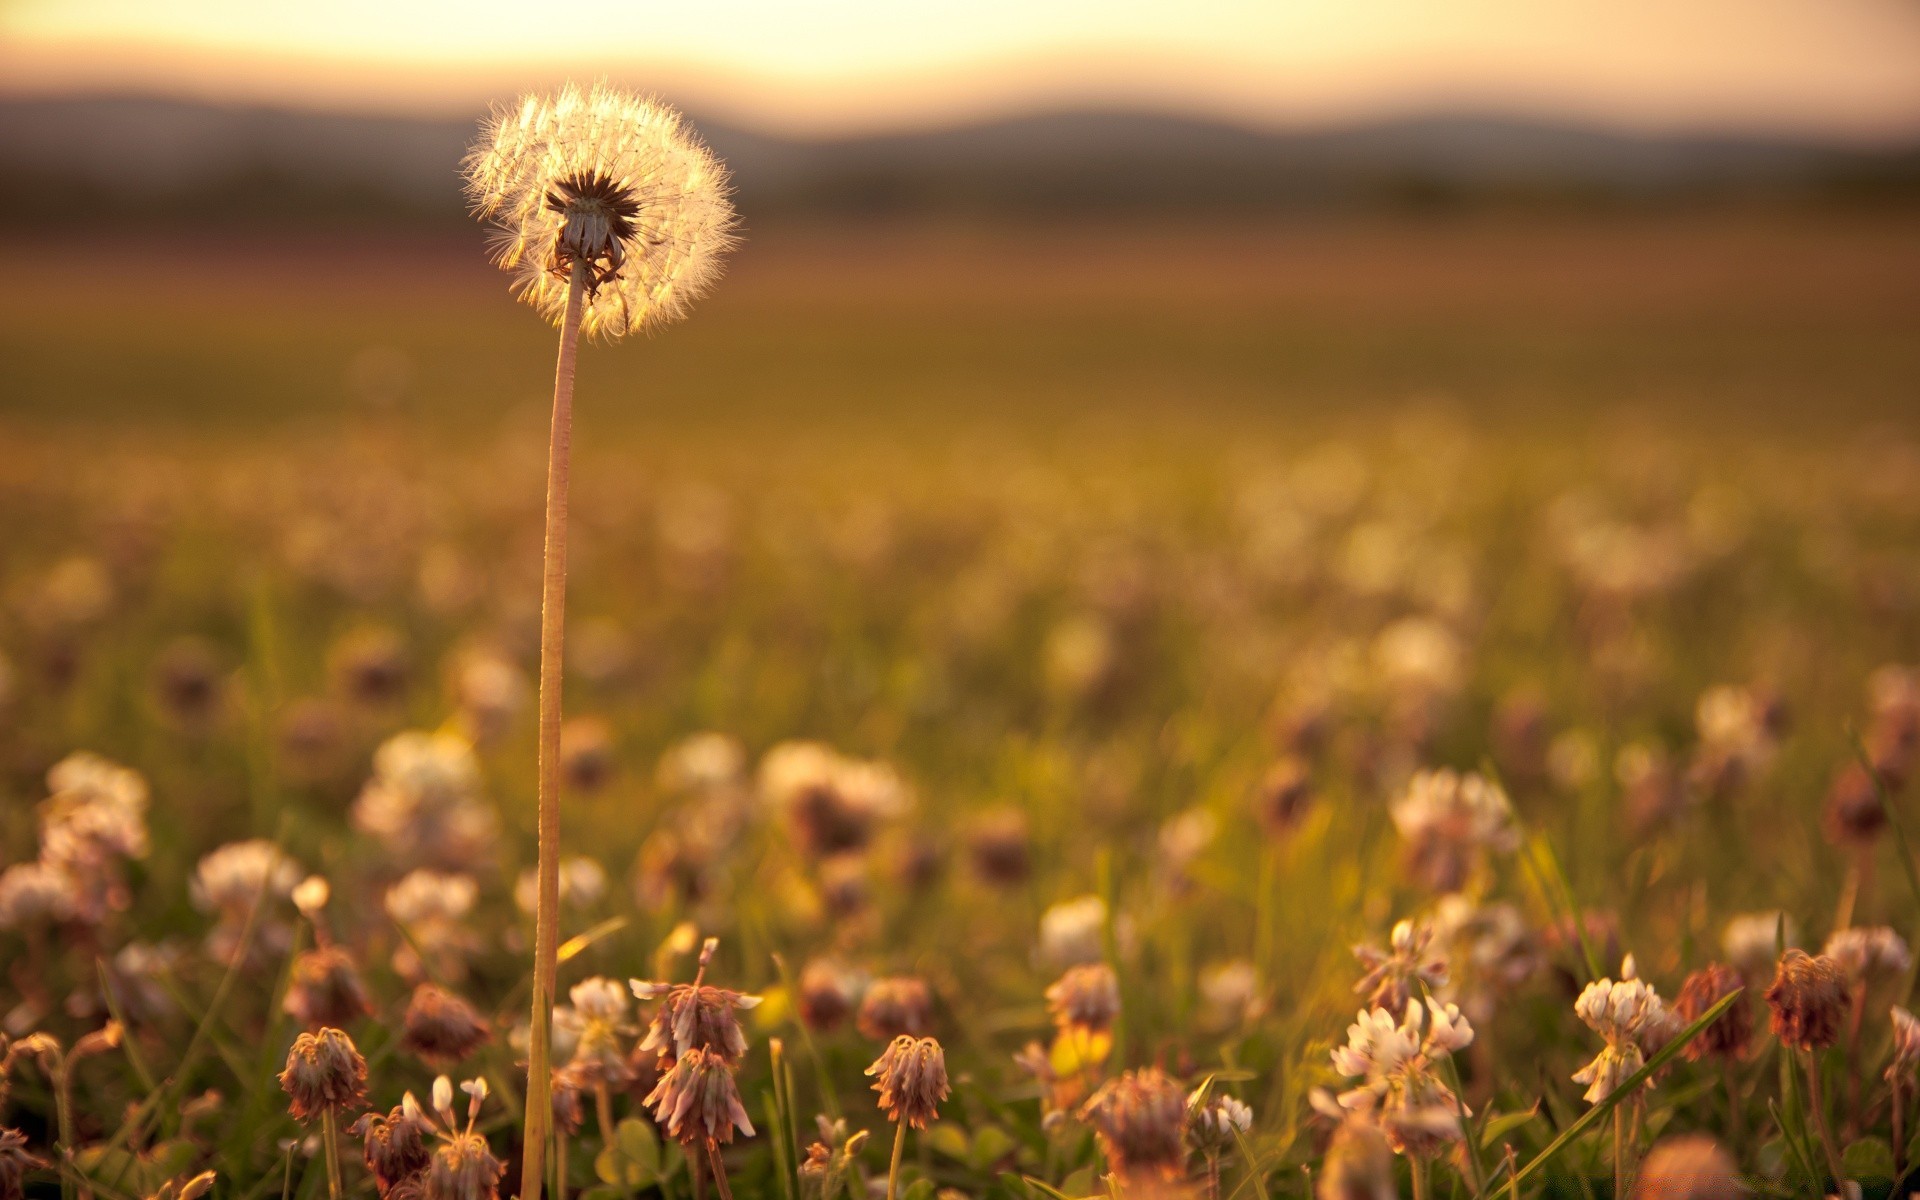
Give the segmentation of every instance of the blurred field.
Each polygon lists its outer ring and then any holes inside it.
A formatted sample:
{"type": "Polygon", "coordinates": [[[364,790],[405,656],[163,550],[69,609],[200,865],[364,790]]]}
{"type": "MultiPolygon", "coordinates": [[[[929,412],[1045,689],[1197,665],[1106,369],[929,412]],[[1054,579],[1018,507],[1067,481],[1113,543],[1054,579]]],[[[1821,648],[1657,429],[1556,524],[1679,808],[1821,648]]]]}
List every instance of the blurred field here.
{"type": "MultiPolygon", "coordinates": [[[[566,911],[564,934],[591,934],[561,978],[691,973],[680,921],[723,938],[715,979],[763,993],[740,1083],[764,1135],[727,1151],[740,1196],[822,1196],[767,1131],[841,1113],[876,1134],[849,1187],[884,1177],[886,1130],[860,1073],[879,1046],[847,1025],[799,1018],[801,965],[838,964],[854,1003],[867,976],[923,976],[957,1087],[943,1123],[912,1145],[909,1196],[1047,1200],[1096,1194],[1107,1157],[1015,1051],[1056,1036],[1042,993],[1067,965],[1100,959],[1118,972],[1122,1019],[1073,1087],[1152,1063],[1246,1099],[1255,1123],[1227,1153],[1223,1200],[1305,1194],[1333,1128],[1309,1106],[1356,1006],[1353,941],[1381,941],[1398,918],[1432,920],[1478,1038],[1458,1066],[1490,1164],[1530,1161],[1587,1108],[1571,1076],[1603,1043],[1570,1009],[1579,985],[1633,956],[1669,1001],[1739,913],[1785,911],[1811,949],[1838,923],[1914,928],[1919,901],[1886,828],[1838,834],[1826,799],[1859,730],[1910,756],[1920,747],[1920,217],[1756,213],[1209,226],[754,228],[729,279],[682,327],[582,356],[567,700],[574,758],[564,842],[604,867],[607,886],[566,911]],[[1397,809],[1419,769],[1496,771],[1513,797],[1511,827],[1452,846],[1470,869],[1449,881],[1428,865],[1397,809]],[[859,836],[828,847],[767,764],[794,738],[836,748],[826,794],[859,836]],[[717,731],[738,754],[690,784],[683,738],[717,731]],[[799,1091],[775,1100],[766,1042],[783,1037],[799,1091]]],[[[260,836],[334,884],[326,924],[365,975],[374,1009],[348,1023],[373,1065],[370,1105],[385,1110],[436,1072],[396,1038],[411,989],[431,976],[478,1004],[498,1034],[458,1067],[495,1081],[485,1130],[510,1157],[529,920],[512,894],[533,847],[533,674],[551,331],[512,301],[472,240],[236,232],[196,240],[10,241],[0,265],[0,847],[15,866],[43,851],[47,768],[78,749],[110,755],[152,784],[151,847],[95,921],[46,914],[0,885],[6,1030],[74,1037],[123,1011],[132,1053],[213,1107],[126,1126],[154,1160],[220,1171],[224,1197],[326,1194],[271,1073],[299,1024],[282,1006],[288,957],[312,937],[279,888],[230,991],[220,947],[246,940],[203,855],[260,836]],[[447,863],[382,836],[360,810],[379,746],[409,728],[457,733],[475,746],[470,801],[497,815],[501,835],[447,863]],[[471,878],[476,897],[427,968],[394,889],[425,861],[471,878]]],[[[1789,1055],[1764,1036],[1731,1068],[1681,1063],[1647,1096],[1643,1139],[1701,1129],[1732,1143],[1742,1171],[1785,1196],[1819,1187],[1789,1055]]],[[[1881,1075],[1912,972],[1860,984],[1866,1032],[1829,1070],[1864,1072],[1866,1100],[1837,1099],[1862,1163],[1893,1174],[1881,1075]]],[[[100,1055],[80,1075],[74,1141],[97,1149],[149,1090],[133,1058],[100,1055]]],[[[638,1184],[595,1162],[604,1134],[589,1117],[570,1176],[582,1197],[685,1196],[676,1160],[638,1184]]],[[[1612,1174],[1602,1130],[1551,1161],[1521,1192],[1571,1196],[1612,1174]]],[[[7,1121],[53,1143],[55,1096],[23,1067],[7,1121]]],[[[1436,1163],[1437,1195],[1486,1194],[1460,1159],[1436,1163]]],[[[1762,915],[1756,990],[1770,970],[1776,919],[1762,915]]],[[[645,1116],[624,1084],[607,1111],[645,1116]]],[[[374,1190],[352,1160],[348,1194],[374,1190]]]]}
{"type": "MultiPolygon", "coordinates": [[[[1157,224],[993,228],[908,226],[750,229],[731,276],[694,321],[648,344],[588,355],[590,428],[705,429],[726,439],[769,429],[789,433],[1112,424],[1121,413],[1160,426],[1221,421],[1237,435],[1314,427],[1418,400],[1517,427],[1557,427],[1626,409],[1673,421],[1833,433],[1861,420],[1909,420],[1920,371],[1920,222],[1907,215],[1721,214],[1222,224],[1186,229],[1157,224]]],[[[311,423],[377,405],[463,428],[543,395],[547,331],[513,306],[473,237],[239,232],[196,239],[13,240],[0,267],[0,413],[29,420],[105,418],[155,427],[207,419],[233,427],[311,423]]]]}

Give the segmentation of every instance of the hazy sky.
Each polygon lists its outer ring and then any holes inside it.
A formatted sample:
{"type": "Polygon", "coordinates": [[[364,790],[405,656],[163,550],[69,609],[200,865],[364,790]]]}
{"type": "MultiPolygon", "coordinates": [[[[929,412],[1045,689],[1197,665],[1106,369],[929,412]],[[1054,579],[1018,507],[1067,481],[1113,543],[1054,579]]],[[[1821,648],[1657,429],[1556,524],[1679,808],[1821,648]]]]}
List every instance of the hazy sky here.
{"type": "Polygon", "coordinates": [[[688,106],[794,129],[886,128],[1071,102],[1164,104],[1261,123],[1315,122],[1434,107],[1470,107],[1594,118],[1625,126],[1778,129],[1874,137],[1920,133],[1920,0],[676,0],[461,0],[0,0],[0,88],[152,87],[224,98],[451,110],[563,76],[601,74],[654,87],[688,106]]]}

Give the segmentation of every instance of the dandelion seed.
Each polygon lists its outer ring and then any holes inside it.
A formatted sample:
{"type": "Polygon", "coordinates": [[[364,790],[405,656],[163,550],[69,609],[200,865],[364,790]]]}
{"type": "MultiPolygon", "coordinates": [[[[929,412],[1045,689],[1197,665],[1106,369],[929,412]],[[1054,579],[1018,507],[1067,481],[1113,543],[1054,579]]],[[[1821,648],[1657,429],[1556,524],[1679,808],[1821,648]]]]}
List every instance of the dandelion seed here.
{"type": "Polygon", "coordinates": [[[494,257],[502,268],[513,272],[519,296],[559,326],[567,306],[569,277],[578,265],[587,290],[579,322],[585,333],[615,338],[676,319],[715,281],[732,239],[725,170],[683,127],[679,115],[663,105],[602,85],[584,90],[570,84],[551,96],[529,96],[492,116],[466,162],[468,192],[478,214],[495,222],[494,257]]]}

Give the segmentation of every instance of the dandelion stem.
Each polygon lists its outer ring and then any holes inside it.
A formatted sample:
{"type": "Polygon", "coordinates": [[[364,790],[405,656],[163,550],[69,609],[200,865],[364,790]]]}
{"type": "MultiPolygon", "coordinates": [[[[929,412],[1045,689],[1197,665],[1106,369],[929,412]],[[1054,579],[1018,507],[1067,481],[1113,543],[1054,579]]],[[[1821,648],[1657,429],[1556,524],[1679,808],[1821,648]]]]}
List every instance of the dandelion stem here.
{"type": "Polygon", "coordinates": [[[328,1187],[330,1200],[340,1200],[342,1190],[339,1158],[338,1135],[334,1109],[330,1104],[322,1111],[323,1152],[325,1156],[328,1187]]]}
{"type": "Polygon", "coordinates": [[[897,1200],[898,1190],[898,1178],[902,1161],[907,1127],[907,1122],[899,1120],[896,1124],[896,1131],[889,1169],[887,1193],[887,1200],[897,1200]]]}
{"type": "Polygon", "coordinates": [[[1802,1051],[1809,1085],[1808,1105],[1813,1117],[1816,1131],[1820,1140],[1835,1187],[1844,1194],[1845,1172],[1829,1126],[1819,1064],[1813,1051],[1802,1051]]]}
{"type": "Polygon", "coordinates": [[[539,1200],[544,1179],[546,1150],[551,1131],[551,1017],[556,983],[558,932],[559,747],[566,569],[568,490],[572,433],[572,399],[585,284],[585,265],[576,261],[572,271],[557,360],[550,441],[543,570],[539,696],[538,865],[534,969],[531,1002],[527,1095],[520,1200],[539,1200]]]}

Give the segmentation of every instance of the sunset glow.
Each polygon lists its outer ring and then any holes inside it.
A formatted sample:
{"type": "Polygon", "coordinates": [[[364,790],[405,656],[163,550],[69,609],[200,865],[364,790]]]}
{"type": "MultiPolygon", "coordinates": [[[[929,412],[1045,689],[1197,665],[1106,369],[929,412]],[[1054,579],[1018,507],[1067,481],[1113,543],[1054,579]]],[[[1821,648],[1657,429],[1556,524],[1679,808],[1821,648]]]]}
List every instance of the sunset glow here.
{"type": "Polygon", "coordinates": [[[1523,3],[1518,0],[1371,0],[1361,3],[1284,0],[964,0],[835,0],[818,4],[725,0],[691,6],[587,0],[555,18],[535,5],[485,0],[453,7],[416,0],[347,0],[302,6],[237,0],[25,0],[0,11],[0,78],[9,90],[155,89],[222,98],[379,108],[456,109],[533,80],[596,72],[657,87],[692,105],[776,127],[823,130],[911,125],[1058,104],[1131,104],[1183,108],[1267,125],[1334,120],[1425,108],[1481,108],[1577,117],[1637,128],[1721,127],[1888,137],[1920,130],[1920,7],[1892,0],[1726,0],[1523,3]]]}

